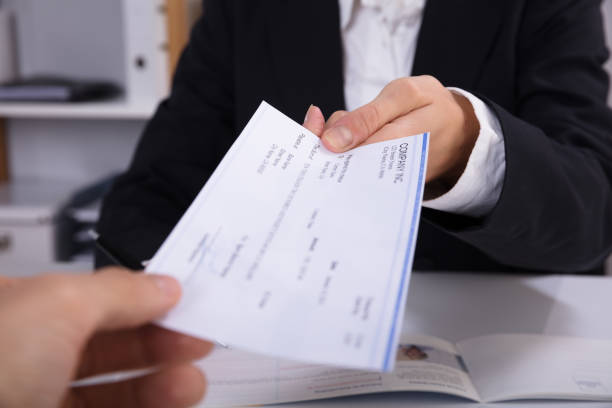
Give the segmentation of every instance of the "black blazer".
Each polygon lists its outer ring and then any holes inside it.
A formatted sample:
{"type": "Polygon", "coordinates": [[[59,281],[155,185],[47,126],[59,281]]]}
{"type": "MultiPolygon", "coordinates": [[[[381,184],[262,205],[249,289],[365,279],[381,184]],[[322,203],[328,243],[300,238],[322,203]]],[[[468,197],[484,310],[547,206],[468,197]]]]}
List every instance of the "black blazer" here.
{"type": "MultiPolygon", "coordinates": [[[[427,0],[412,75],[431,74],[447,86],[459,87],[480,96],[497,114],[503,128],[506,152],[506,173],[502,194],[494,210],[486,217],[477,219],[424,209],[414,268],[427,269],[582,272],[600,268],[612,245],[612,115],[606,104],[608,80],[602,66],[608,55],[604,40],[599,0],[427,0]]],[[[170,97],[161,104],[145,131],[129,169],[117,182],[105,200],[98,231],[137,258],[149,259],[181,216],[259,104],[264,99],[301,123],[309,104],[318,104],[326,115],[344,107],[342,56],[338,3],[333,0],[206,0],[205,14],[193,30],[191,40],[180,61],[170,97]]],[[[97,265],[107,263],[100,257],[97,265]]]]}

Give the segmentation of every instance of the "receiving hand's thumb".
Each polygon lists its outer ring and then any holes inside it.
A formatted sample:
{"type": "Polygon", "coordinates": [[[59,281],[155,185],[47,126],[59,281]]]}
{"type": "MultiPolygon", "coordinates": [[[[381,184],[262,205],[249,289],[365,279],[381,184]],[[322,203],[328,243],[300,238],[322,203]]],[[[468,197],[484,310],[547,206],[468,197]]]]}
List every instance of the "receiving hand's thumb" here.
{"type": "Polygon", "coordinates": [[[94,309],[95,320],[94,325],[95,329],[112,329],[138,326],[160,317],[176,304],[180,297],[181,291],[180,285],[174,278],[167,276],[147,274],[135,274],[115,267],[87,277],[81,284],[85,298],[94,309]]]}

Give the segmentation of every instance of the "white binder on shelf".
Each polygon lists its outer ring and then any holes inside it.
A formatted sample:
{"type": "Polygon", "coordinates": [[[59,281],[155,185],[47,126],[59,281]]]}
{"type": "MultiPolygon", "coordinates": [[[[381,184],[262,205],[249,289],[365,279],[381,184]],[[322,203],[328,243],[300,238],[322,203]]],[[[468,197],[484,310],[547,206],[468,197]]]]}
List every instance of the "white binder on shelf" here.
{"type": "Polygon", "coordinates": [[[168,95],[169,87],[168,79],[169,75],[165,5],[163,0],[123,0],[123,19],[125,46],[126,70],[126,97],[129,104],[144,105],[156,104],[168,95]]]}

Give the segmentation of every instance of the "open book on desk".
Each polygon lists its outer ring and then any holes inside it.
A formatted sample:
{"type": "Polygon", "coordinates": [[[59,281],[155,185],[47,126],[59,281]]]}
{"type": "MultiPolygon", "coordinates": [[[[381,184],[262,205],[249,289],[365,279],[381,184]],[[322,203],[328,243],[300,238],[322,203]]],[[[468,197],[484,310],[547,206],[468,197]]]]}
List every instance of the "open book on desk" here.
{"type": "Polygon", "coordinates": [[[549,399],[612,400],[612,341],[524,334],[492,335],[468,339],[454,344],[438,338],[402,334],[396,355],[395,370],[389,374],[298,363],[264,357],[230,349],[217,349],[199,364],[206,373],[209,385],[203,406],[232,406],[291,402],[372,393],[408,391],[434,392],[454,395],[475,401],[488,402],[521,399],[549,399]]]}

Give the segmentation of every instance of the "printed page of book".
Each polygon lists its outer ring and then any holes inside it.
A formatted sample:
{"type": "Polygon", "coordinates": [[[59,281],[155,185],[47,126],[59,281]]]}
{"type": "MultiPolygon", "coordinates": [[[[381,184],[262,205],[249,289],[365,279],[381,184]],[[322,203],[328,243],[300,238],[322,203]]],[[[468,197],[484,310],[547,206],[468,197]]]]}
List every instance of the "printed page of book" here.
{"type": "Polygon", "coordinates": [[[477,401],[479,398],[466,372],[465,367],[454,346],[446,341],[432,337],[402,335],[396,354],[396,362],[394,371],[390,373],[354,370],[275,359],[237,350],[218,348],[208,357],[202,360],[198,364],[206,374],[208,385],[207,393],[201,406],[209,407],[222,407],[242,405],[265,404],[310,400],[352,395],[398,391],[421,391],[436,392],[454,395],[477,401]]]}
{"type": "Polygon", "coordinates": [[[483,400],[488,402],[517,399],[567,399],[590,400],[612,400],[612,341],[565,337],[558,337],[539,335],[513,334],[511,335],[494,335],[475,338],[459,342],[457,347],[463,357],[471,377],[483,400]]]}
{"type": "Polygon", "coordinates": [[[171,274],[182,283],[183,295],[178,305],[160,322],[163,326],[195,336],[218,341],[245,350],[293,360],[373,370],[392,370],[401,326],[419,222],[427,157],[427,133],[358,147],[344,154],[335,154],[325,149],[317,136],[264,102],[259,108],[173,231],[147,267],[147,273],[171,274]]]}

